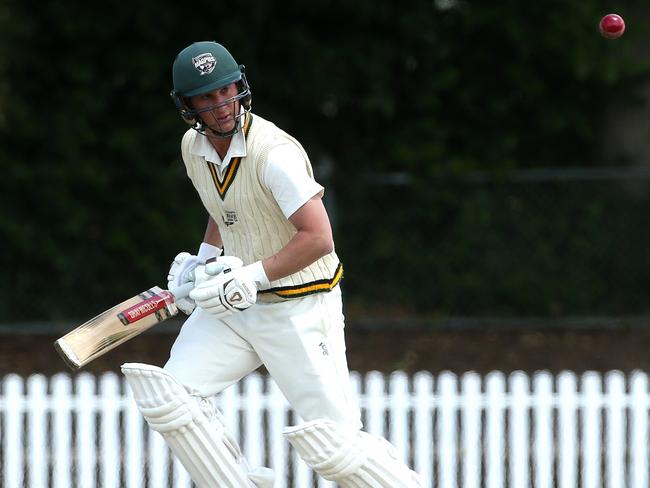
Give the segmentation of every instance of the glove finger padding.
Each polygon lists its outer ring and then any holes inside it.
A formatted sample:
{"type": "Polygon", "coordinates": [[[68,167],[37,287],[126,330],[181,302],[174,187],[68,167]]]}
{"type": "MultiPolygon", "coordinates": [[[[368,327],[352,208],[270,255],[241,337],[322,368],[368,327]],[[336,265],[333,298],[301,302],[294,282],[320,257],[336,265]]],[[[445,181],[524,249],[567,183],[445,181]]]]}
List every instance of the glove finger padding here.
{"type": "MultiPolygon", "coordinates": [[[[200,262],[198,257],[187,252],[181,252],[176,256],[171,264],[167,277],[168,285],[168,289],[177,288],[190,281],[190,273],[194,271],[200,262]]],[[[176,306],[183,312],[188,315],[195,309],[195,305],[194,301],[188,298],[184,298],[176,301],[176,306]]]]}
{"type": "Polygon", "coordinates": [[[232,271],[228,270],[211,279],[209,279],[199,285],[190,293],[190,297],[195,301],[197,305],[212,314],[220,318],[225,317],[235,312],[239,312],[247,309],[256,302],[257,293],[257,289],[253,281],[243,274],[238,274],[236,270],[232,271]]]}
{"type": "MultiPolygon", "coordinates": [[[[221,253],[221,249],[204,242],[203,241],[196,256],[187,252],[180,252],[174,259],[170,267],[167,278],[168,282],[168,289],[176,289],[191,281],[198,285],[203,280],[210,275],[215,275],[220,273],[227,269],[231,269],[240,268],[243,264],[239,258],[233,257],[216,257],[221,253]],[[210,259],[217,259],[210,263],[210,269],[202,270],[199,266],[210,259]]],[[[190,298],[184,298],[176,301],[176,304],[179,309],[188,315],[192,313],[196,306],[194,301],[190,298]]]]}
{"type": "Polygon", "coordinates": [[[205,272],[209,275],[215,276],[227,270],[233,270],[241,268],[243,264],[242,260],[237,257],[233,256],[223,256],[216,258],[216,260],[206,263],[205,272]]]}
{"type": "Polygon", "coordinates": [[[187,252],[180,252],[174,259],[170,267],[167,278],[168,282],[168,288],[175,287],[177,288],[190,281],[189,277],[191,272],[201,263],[198,257],[187,252]]]}

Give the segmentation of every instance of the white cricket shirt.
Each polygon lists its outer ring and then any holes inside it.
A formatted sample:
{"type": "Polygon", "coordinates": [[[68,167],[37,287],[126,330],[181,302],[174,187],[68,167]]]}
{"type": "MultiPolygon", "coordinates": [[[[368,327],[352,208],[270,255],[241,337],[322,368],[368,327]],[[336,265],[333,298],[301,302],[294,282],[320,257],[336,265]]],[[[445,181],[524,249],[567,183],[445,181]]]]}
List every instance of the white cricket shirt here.
{"type": "MultiPolygon", "coordinates": [[[[284,215],[288,218],[316,194],[323,192],[323,187],[308,175],[302,155],[296,147],[288,143],[281,143],[269,151],[265,168],[262,178],[262,182],[272,193],[284,215]]],[[[231,160],[238,157],[246,157],[246,142],[244,132],[240,130],[232,136],[231,143],[224,159],[221,159],[207,137],[201,134],[197,134],[191,151],[194,155],[203,157],[208,161],[215,164],[219,172],[219,178],[223,176],[231,160]]]]}

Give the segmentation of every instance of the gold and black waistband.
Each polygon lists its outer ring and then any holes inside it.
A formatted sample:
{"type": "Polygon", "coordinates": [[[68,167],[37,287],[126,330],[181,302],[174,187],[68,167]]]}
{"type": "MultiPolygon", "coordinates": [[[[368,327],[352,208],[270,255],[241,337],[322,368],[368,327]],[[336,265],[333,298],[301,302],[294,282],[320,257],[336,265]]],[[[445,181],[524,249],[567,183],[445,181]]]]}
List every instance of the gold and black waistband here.
{"type": "Polygon", "coordinates": [[[266,290],[262,290],[258,292],[257,301],[261,303],[277,303],[318,293],[328,292],[338,285],[343,275],[343,265],[339,263],[332,278],[312,281],[307,283],[289,286],[271,288],[266,290]]]}

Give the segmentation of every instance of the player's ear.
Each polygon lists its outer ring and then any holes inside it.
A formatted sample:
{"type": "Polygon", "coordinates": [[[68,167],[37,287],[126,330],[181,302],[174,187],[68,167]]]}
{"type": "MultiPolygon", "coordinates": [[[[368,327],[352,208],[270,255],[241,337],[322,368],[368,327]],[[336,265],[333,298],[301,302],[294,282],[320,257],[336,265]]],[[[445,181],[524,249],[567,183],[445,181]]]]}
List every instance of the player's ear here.
{"type": "Polygon", "coordinates": [[[170,97],[171,97],[181,117],[188,125],[193,126],[197,125],[197,119],[189,103],[185,98],[181,96],[173,89],[170,93],[170,97]]]}

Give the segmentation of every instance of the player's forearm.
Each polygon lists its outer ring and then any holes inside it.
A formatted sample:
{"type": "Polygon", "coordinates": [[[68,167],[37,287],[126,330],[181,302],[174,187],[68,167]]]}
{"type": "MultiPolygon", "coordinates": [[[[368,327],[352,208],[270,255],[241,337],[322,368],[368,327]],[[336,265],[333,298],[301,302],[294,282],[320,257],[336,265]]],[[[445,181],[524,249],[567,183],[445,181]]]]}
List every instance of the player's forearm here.
{"type": "Polygon", "coordinates": [[[205,262],[209,259],[222,255],[223,243],[218,228],[212,217],[209,217],[202,243],[200,244],[197,256],[200,262],[205,262]]]}
{"type": "Polygon", "coordinates": [[[299,231],[279,252],[274,255],[263,260],[263,266],[269,281],[277,280],[302,270],[316,261],[334,250],[334,245],[331,235],[305,231],[299,231]]]}
{"type": "Polygon", "coordinates": [[[223,248],[223,242],[217,225],[213,218],[209,217],[204,236],[203,242],[210,244],[216,247],[223,248]]]}

